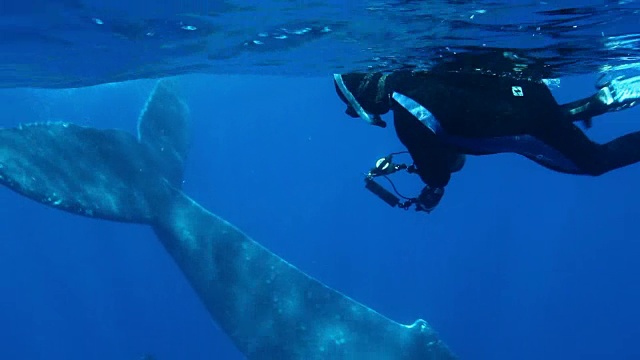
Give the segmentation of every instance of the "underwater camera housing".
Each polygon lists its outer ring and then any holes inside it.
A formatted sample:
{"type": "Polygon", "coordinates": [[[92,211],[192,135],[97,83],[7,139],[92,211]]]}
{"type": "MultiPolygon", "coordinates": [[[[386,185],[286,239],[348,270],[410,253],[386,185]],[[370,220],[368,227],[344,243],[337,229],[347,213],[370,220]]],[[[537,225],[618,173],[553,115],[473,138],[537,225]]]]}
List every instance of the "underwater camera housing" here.
{"type": "Polygon", "coordinates": [[[398,193],[393,183],[387,176],[402,170],[406,170],[410,173],[414,173],[416,168],[412,165],[408,166],[405,164],[393,164],[393,155],[404,153],[407,152],[400,152],[398,153],[393,153],[377,160],[375,166],[369,170],[365,177],[365,188],[392,207],[398,207],[407,210],[414,204],[416,205],[416,211],[425,211],[421,205],[418,198],[408,198],[398,193]],[[381,176],[385,177],[390,183],[395,193],[391,192],[375,181],[375,178],[381,176]],[[405,199],[403,202],[400,198],[405,199]]]}
{"type": "Polygon", "coordinates": [[[389,191],[376,182],[372,177],[365,177],[365,188],[370,191],[392,207],[398,206],[400,203],[400,198],[389,191]]]}

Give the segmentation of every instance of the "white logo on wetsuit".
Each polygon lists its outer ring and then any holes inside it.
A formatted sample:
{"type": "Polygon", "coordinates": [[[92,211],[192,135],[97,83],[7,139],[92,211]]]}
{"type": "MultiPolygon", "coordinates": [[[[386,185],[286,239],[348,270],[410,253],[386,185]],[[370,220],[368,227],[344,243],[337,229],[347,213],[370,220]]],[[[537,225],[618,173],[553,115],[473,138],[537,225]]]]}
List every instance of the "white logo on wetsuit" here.
{"type": "Polygon", "coordinates": [[[518,86],[512,86],[512,94],[515,96],[524,96],[523,92],[522,87],[518,86]]]}

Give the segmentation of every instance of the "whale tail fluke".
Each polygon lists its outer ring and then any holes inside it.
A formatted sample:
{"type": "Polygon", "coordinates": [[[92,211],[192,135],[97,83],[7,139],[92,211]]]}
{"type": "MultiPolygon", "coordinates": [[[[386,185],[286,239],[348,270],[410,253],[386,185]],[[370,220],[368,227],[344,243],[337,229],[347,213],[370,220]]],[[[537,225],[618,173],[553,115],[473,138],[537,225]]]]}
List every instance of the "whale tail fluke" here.
{"type": "Polygon", "coordinates": [[[155,221],[157,209],[166,208],[174,193],[171,188],[181,186],[184,169],[184,161],[188,148],[188,108],[175,92],[175,84],[167,80],[158,82],[139,118],[139,138],[121,130],[101,130],[63,122],[35,123],[0,130],[0,183],[38,202],[80,215],[117,221],[140,223],[151,223],[155,221]]]}
{"type": "Polygon", "coordinates": [[[190,145],[189,109],[179,93],[177,82],[173,80],[163,80],[157,83],[143,109],[138,120],[138,139],[148,150],[155,160],[155,165],[166,179],[176,188],[181,188],[184,174],[184,165],[190,145]]]}

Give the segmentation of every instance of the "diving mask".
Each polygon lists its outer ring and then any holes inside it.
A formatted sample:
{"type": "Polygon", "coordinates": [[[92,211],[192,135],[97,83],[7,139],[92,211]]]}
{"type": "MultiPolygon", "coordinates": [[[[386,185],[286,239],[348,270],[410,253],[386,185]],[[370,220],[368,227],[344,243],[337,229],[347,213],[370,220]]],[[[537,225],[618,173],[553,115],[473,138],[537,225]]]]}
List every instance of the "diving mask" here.
{"type": "Polygon", "coordinates": [[[334,80],[338,88],[342,94],[349,104],[350,109],[362,119],[369,123],[369,124],[382,127],[386,127],[386,123],[381,119],[379,115],[370,114],[364,110],[364,109],[352,93],[346,86],[343,79],[341,74],[334,74],[334,80]]]}

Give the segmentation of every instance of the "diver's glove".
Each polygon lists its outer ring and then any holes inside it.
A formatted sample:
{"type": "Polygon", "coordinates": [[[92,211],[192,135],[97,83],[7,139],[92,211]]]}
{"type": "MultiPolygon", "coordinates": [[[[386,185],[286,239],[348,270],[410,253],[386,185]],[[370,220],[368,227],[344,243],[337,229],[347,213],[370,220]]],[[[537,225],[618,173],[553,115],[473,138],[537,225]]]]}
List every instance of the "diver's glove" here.
{"type": "Polygon", "coordinates": [[[635,76],[626,78],[624,75],[606,81],[605,83],[600,82],[597,86],[599,89],[597,96],[599,100],[605,105],[608,111],[616,111],[632,107],[638,104],[640,100],[640,76],[635,76]]]}
{"type": "Polygon", "coordinates": [[[444,194],[444,188],[438,187],[431,187],[427,185],[422,189],[420,194],[417,198],[415,202],[417,211],[424,211],[429,213],[434,210],[437,205],[438,205],[444,194]]]}

